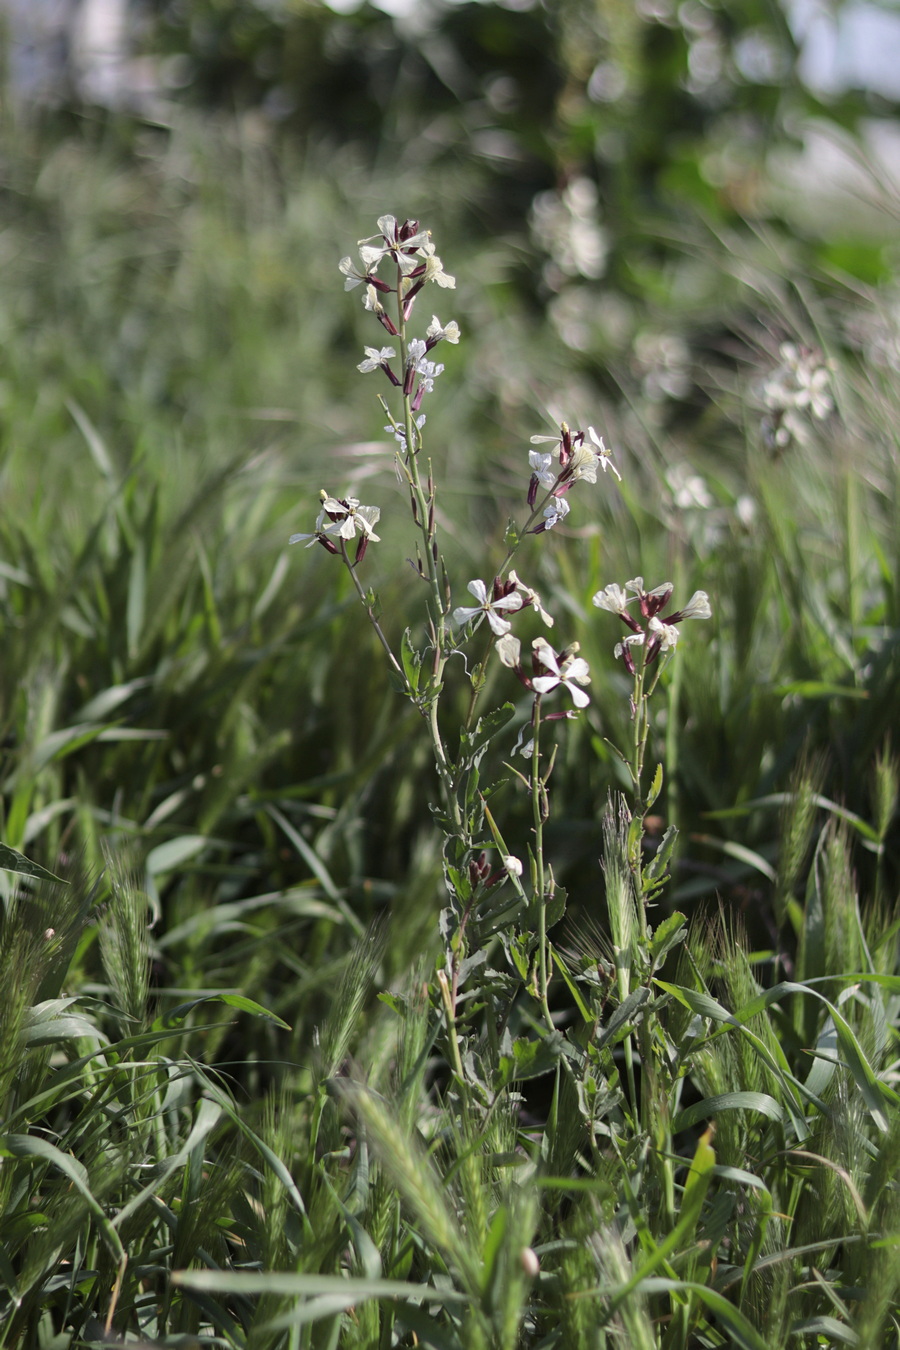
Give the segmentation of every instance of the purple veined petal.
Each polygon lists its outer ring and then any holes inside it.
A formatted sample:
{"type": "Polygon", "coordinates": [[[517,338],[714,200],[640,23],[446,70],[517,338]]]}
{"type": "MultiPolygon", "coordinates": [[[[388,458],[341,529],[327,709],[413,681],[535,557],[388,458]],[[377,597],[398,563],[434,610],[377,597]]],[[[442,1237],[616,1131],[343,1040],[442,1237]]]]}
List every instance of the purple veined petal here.
{"type": "Polygon", "coordinates": [[[477,598],[482,606],[487,603],[487,591],[485,583],[479,579],[474,579],[467,584],[467,590],[476,598],[477,598]]]}
{"type": "Polygon", "coordinates": [[[558,675],[532,677],[532,682],[533,688],[538,692],[544,694],[560,686],[561,681],[558,675]]]}

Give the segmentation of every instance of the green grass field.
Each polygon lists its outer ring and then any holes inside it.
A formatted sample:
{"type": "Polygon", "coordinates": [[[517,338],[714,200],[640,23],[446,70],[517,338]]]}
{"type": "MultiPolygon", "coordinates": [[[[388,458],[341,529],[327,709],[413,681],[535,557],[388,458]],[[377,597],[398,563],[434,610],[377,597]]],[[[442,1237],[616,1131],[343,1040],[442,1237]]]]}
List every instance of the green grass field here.
{"type": "Polygon", "coordinates": [[[0,1347],[63,1350],[106,1342],[286,1350],[427,1345],[437,1350],[896,1347],[900,1341],[897,841],[900,554],[898,342],[888,296],[840,274],[805,275],[775,232],[686,230],[680,258],[629,310],[597,284],[595,332],[578,345],[521,280],[542,263],[524,228],[482,233],[465,167],[438,176],[280,149],[247,121],[182,117],[167,131],[86,124],[62,136],[24,128],[4,146],[0,534],[2,842],[60,880],[0,871],[0,1347]],[[527,508],[530,438],[560,424],[601,431],[622,477],[576,484],[567,520],[523,541],[515,565],[556,617],[553,642],[577,642],[591,669],[590,702],[574,721],[546,723],[540,771],[513,750],[534,698],[499,661],[485,659],[481,731],[459,741],[488,627],[450,659],[469,579],[491,578],[527,508]],[[382,341],[337,266],[384,212],[423,218],[458,284],[420,299],[416,321],[457,319],[463,335],[426,406],[435,491],[399,479],[374,374],[357,375],[362,346],[382,341]],[[632,679],[613,651],[624,630],[591,596],[633,577],[709,595],[712,619],[688,626],[654,693],[639,790],[616,747],[633,746],[632,679]],[[435,657],[426,624],[442,624],[440,690],[398,683],[340,557],[286,543],[313,528],[321,492],[380,504],[379,535],[357,570],[389,646],[435,657]],[[434,599],[407,561],[438,532],[453,599],[434,599]],[[480,848],[526,859],[522,886],[507,872],[495,892],[476,876],[480,848]],[[410,519],[409,493],[434,509],[434,529],[410,519]],[[783,344],[810,352],[799,385],[783,344]],[[443,787],[434,765],[438,740],[453,760],[443,787]]]}

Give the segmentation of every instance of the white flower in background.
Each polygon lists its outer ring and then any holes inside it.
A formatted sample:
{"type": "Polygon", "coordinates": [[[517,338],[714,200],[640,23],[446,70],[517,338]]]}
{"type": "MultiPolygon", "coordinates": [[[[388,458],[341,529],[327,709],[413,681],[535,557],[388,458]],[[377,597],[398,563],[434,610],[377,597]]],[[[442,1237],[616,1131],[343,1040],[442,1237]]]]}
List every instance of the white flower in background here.
{"type": "Polygon", "coordinates": [[[544,638],[536,638],[532,644],[534,656],[539,664],[550,673],[543,675],[537,675],[532,678],[533,689],[542,694],[550,693],[558,687],[564,687],[569,693],[576,707],[583,708],[590,702],[589,697],[581,686],[591,683],[588,663],[576,654],[579,648],[577,643],[566,649],[561,661],[549,643],[544,638]]]}
{"type": "Polygon", "coordinates": [[[382,368],[386,361],[395,356],[394,348],[387,346],[380,349],[364,346],[366,357],[357,367],[360,372],[367,373],[382,368]]]}
{"type": "Polygon", "coordinates": [[[703,477],[693,472],[690,466],[684,463],[679,463],[670,467],[666,473],[666,481],[672,493],[674,504],[680,510],[698,509],[703,510],[710,510],[715,504],[703,477]]]}
{"type": "Polygon", "coordinates": [[[607,235],[599,222],[597,186],[588,178],[579,176],[571,179],[562,192],[550,190],[538,194],[532,202],[529,224],[533,238],[549,256],[543,270],[546,283],[557,292],[568,278],[581,276],[595,281],[604,274],[608,249],[607,235]]]}
{"type": "Polygon", "coordinates": [[[432,346],[442,339],[454,345],[460,341],[460,331],[456,321],[452,320],[444,327],[435,314],[431,323],[426,330],[426,336],[432,346]]]}
{"type": "Polygon", "coordinates": [[[755,522],[757,514],[757,505],[754,499],[745,493],[737,498],[734,508],[736,518],[742,526],[749,529],[755,522]]]}
{"type": "Polygon", "coordinates": [[[513,592],[496,600],[488,597],[487,587],[483,581],[476,579],[468,583],[467,589],[480,603],[474,607],[457,607],[453,613],[453,622],[463,625],[473,620],[478,624],[486,616],[493,633],[499,637],[509,633],[512,627],[509,621],[503,618],[501,612],[513,612],[521,609],[523,603],[520,594],[513,592]]]}
{"type": "Polygon", "coordinates": [[[763,384],[763,401],[772,414],[764,421],[764,430],[777,448],[785,447],[793,438],[801,443],[808,437],[802,414],[807,414],[817,420],[824,420],[835,406],[829,388],[832,377],[831,363],[824,361],[820,353],[787,341],[778,348],[781,363],[763,384]]]}
{"type": "Polygon", "coordinates": [[[512,855],[509,855],[502,858],[503,865],[506,871],[510,876],[521,877],[523,873],[523,864],[518,858],[512,855]]]}

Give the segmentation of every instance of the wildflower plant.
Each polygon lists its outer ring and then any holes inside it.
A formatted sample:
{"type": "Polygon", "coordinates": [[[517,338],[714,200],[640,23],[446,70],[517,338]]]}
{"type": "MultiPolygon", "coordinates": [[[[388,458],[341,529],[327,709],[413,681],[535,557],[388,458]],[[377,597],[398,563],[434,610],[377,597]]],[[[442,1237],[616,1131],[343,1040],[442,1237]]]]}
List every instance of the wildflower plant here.
{"type": "MultiPolygon", "coordinates": [[[[396,473],[408,491],[411,517],[418,534],[414,567],[425,588],[427,616],[423,641],[406,628],[397,650],[379,622],[374,594],[359,575],[369,545],[378,541],[379,508],[324,490],[313,530],[293,535],[290,542],[318,543],[344,563],[386,653],[396,688],[415,705],[428,729],[441,795],[433,810],[444,837],[445,872],[451,903],[442,923],[447,944],[445,1010],[451,1035],[468,961],[494,935],[517,954],[508,962],[514,978],[526,978],[549,1030],[554,1030],[547,992],[552,967],[547,941],[548,917],[557,922],[564,902],[542,848],[553,754],[545,757],[541,744],[544,723],[573,717],[589,703],[590,673],[575,644],[556,650],[544,637],[534,640],[527,674],[514,628],[523,612],[531,608],[549,629],[554,622],[537,593],[512,567],[526,540],[552,531],[569,513],[571,493],[607,474],[619,478],[610,450],[592,426],[581,432],[562,424],[557,435],[534,435],[524,468],[525,519],[506,532],[506,552],[492,578],[467,580],[468,604],[449,577],[440,545],[436,516],[437,482],[426,448],[426,401],[445,367],[435,352],[460,341],[459,323],[432,315],[423,332],[416,329],[417,302],[426,288],[453,290],[456,279],[445,270],[427,229],[387,214],[379,219],[377,235],[359,242],[357,260],[347,255],[339,264],[347,290],[364,286],[363,305],[392,339],[385,346],[365,346],[359,373],[379,376],[389,386],[380,397],[395,444],[396,473]],[[511,669],[531,695],[527,771],[514,770],[531,795],[533,828],[526,867],[510,851],[487,804],[488,789],[480,777],[485,749],[515,715],[512,702],[483,714],[479,705],[492,659],[511,669]],[[468,708],[458,741],[449,745],[439,710],[449,661],[480,643],[477,659],[467,664],[471,688],[468,708]],[[545,710],[545,701],[566,694],[570,708],[545,710]],[[487,860],[499,854],[499,867],[487,860]]],[[[454,1067],[464,1077],[460,1055],[453,1053],[454,1067]]]]}
{"type": "MultiPolygon", "coordinates": [[[[602,821],[602,860],[614,965],[561,952],[549,935],[565,914],[566,898],[544,846],[556,749],[549,724],[577,718],[590,703],[592,674],[577,642],[566,643],[538,593],[519,573],[590,485],[620,478],[610,450],[594,427],[535,436],[523,460],[523,519],[505,531],[505,552],[491,576],[457,581],[448,575],[437,524],[438,479],[426,448],[427,400],[443,370],[436,349],[460,341],[460,325],[433,314],[423,331],[416,326],[417,301],[428,286],[450,291],[455,286],[420,223],[384,215],[375,234],[339,263],[348,290],[363,286],[363,305],[391,338],[385,346],[366,346],[358,372],[383,381],[381,400],[417,538],[413,565],[426,593],[424,633],[406,627],[399,641],[382,626],[376,595],[362,578],[379,531],[388,528],[379,508],[324,488],[313,529],[290,540],[324,547],[346,568],[389,662],[392,684],[417,709],[429,736],[440,794],[431,809],[441,835],[448,904],[441,916],[442,951],[429,991],[436,1040],[444,1055],[462,1134],[462,1183],[475,1185],[476,1155],[501,1104],[515,1112],[514,1083],[551,1073],[555,1076],[543,1145],[518,1133],[535,1164],[557,1135],[564,1113],[572,1106],[599,1155],[601,1136],[625,1150],[639,1137],[656,1145],[651,1168],[661,1200],[660,1215],[672,1221],[676,1211],[672,1139],[665,1126],[674,1108],[670,1087],[659,1087],[659,1067],[677,1060],[677,1051],[658,1014],[667,1001],[653,993],[653,979],[670,949],[684,938],[684,915],[671,915],[654,932],[647,915],[667,878],[675,837],[672,829],[649,857],[644,820],[662,790],[661,765],[647,784],[645,770],[652,697],[687,619],[711,617],[708,597],[699,591],[680,609],[671,610],[672,584],[646,589],[641,577],[597,591],[593,604],[619,618],[627,630],[614,652],[632,678],[632,744],[617,752],[630,774],[631,797],[611,799],[602,821]],[[516,684],[527,693],[527,720],[507,752],[506,768],[530,801],[530,831],[521,844],[508,838],[492,800],[500,784],[488,781],[485,752],[510,732],[516,684]],[[449,736],[441,711],[449,663],[462,656],[470,690],[460,733],[449,736]],[[492,662],[508,671],[510,698],[488,711],[480,708],[492,662]],[[522,615],[532,609],[549,632],[523,644],[522,615]],[[562,1033],[558,1006],[568,991],[579,1024],[562,1033]]],[[[367,1121],[367,1099],[360,1098],[359,1113],[367,1121]]]]}

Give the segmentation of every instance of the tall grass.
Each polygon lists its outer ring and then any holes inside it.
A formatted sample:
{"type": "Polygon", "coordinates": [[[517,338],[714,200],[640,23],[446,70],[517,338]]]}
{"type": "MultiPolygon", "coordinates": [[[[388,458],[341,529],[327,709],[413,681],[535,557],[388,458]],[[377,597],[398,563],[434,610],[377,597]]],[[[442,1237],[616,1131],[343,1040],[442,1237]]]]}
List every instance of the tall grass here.
{"type": "MultiPolygon", "coordinates": [[[[567,348],[515,290],[503,246],[530,257],[524,236],[466,250],[465,171],[442,191],[411,169],[347,202],[338,172],[280,157],[245,126],[217,131],[188,123],[120,144],[110,128],[7,149],[0,575],[3,841],[66,879],[62,886],[3,874],[0,1192],[0,1345],[85,1346],[108,1334],[169,1344],[486,1347],[897,1344],[896,892],[898,528],[895,376],[852,336],[882,321],[878,298],[784,274],[775,245],[734,239],[706,253],[722,299],[681,320],[688,338],[718,337],[694,367],[693,404],[662,423],[624,359],[602,374],[567,348]],[[372,393],[347,377],[363,340],[340,293],[337,257],[401,196],[405,210],[440,218],[442,251],[459,278],[460,361],[429,418],[430,450],[440,458],[442,533],[450,566],[482,577],[521,498],[523,446],[561,412],[604,427],[624,480],[543,550],[534,582],[565,618],[594,671],[590,711],[561,738],[545,847],[570,895],[567,927],[553,931],[552,1033],[520,996],[492,1036],[484,1001],[504,997],[493,951],[466,991],[458,1028],[471,1094],[464,1098],[446,1056],[447,1011],[434,975],[443,868],[426,803],[437,794],[416,714],[394,694],[351,587],[317,548],[298,561],[284,546],[325,485],[383,501],[382,524],[406,510],[372,393]],[[651,935],[629,923],[629,842],[608,794],[627,785],[607,743],[629,736],[628,683],[612,658],[616,621],[589,605],[596,588],[637,575],[714,597],[712,636],[677,654],[647,752],[666,769],[652,830],[676,822],[682,839],[672,884],[649,913],[651,935]],[[834,357],[836,412],[777,453],[764,444],[760,387],[789,337],[834,357]],[[704,476],[708,504],[677,505],[668,473],[681,462],[704,476]]],[[[371,565],[392,640],[423,616],[402,528],[387,529],[371,565]]],[[[509,783],[497,798],[512,837],[526,837],[531,803],[509,783]]],[[[468,693],[451,665],[444,715],[461,718],[468,693]]]]}

